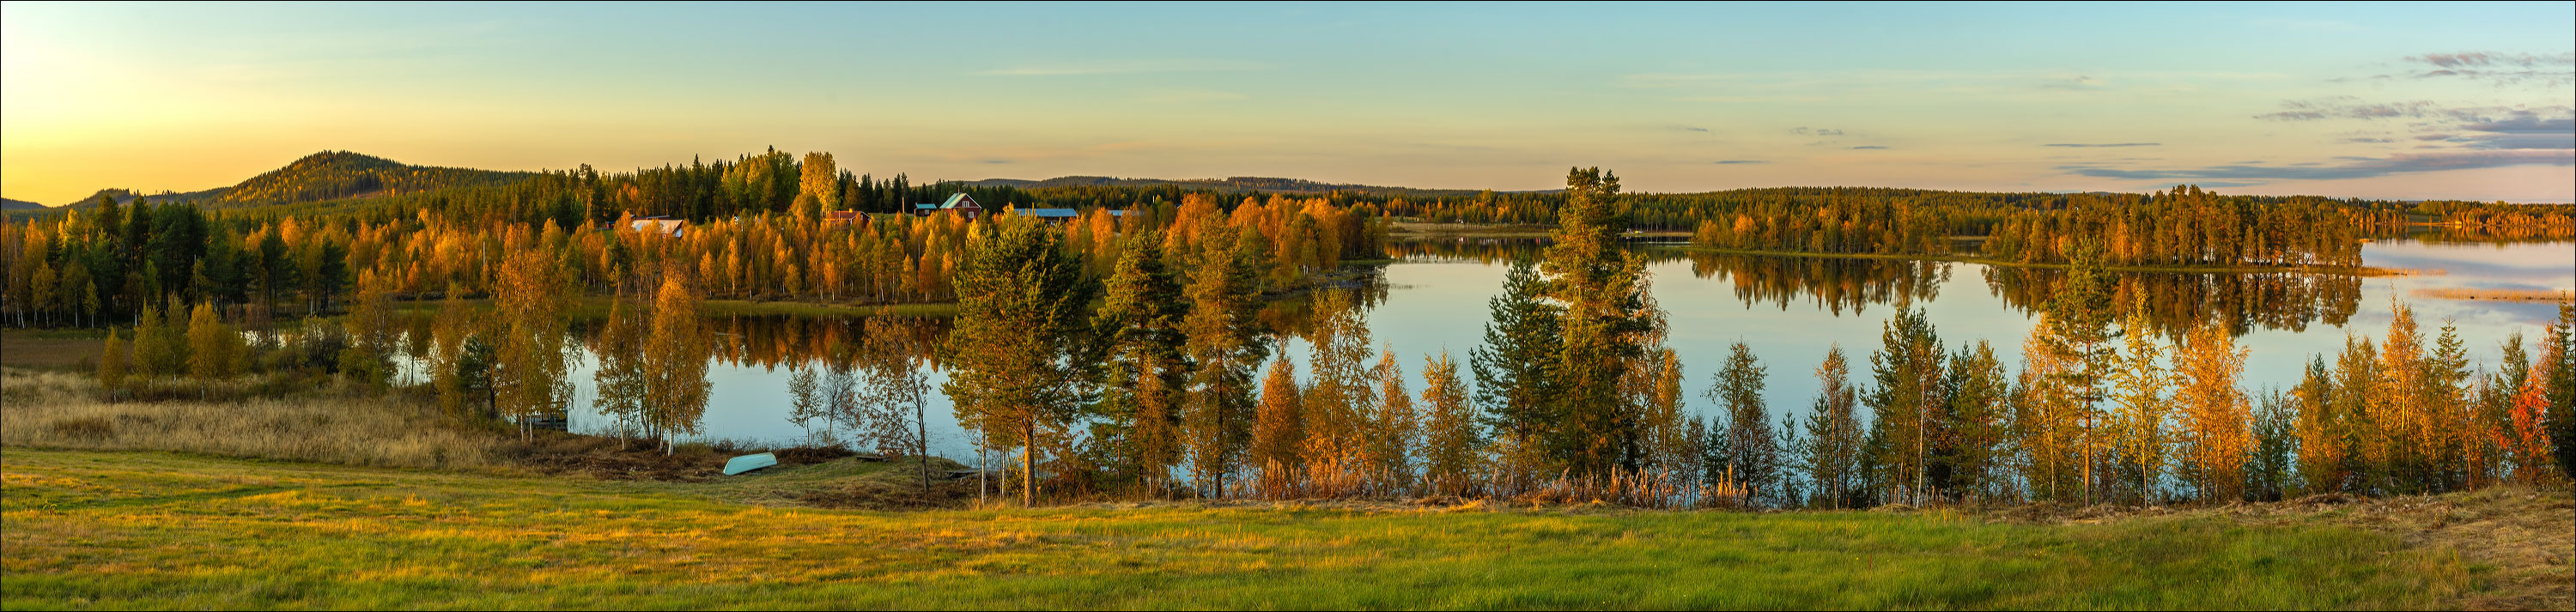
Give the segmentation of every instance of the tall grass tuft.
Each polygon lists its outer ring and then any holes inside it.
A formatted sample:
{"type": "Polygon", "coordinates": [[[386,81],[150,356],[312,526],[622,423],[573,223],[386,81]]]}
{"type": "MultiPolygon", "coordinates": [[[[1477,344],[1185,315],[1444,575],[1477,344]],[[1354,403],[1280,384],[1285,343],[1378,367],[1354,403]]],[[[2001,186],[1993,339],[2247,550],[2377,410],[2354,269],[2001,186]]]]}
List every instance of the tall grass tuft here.
{"type": "MultiPolygon", "coordinates": [[[[171,451],[239,457],[385,467],[447,469],[494,467],[501,462],[496,452],[502,442],[499,435],[447,420],[431,404],[403,397],[301,397],[206,401],[190,399],[150,402],[100,402],[94,381],[80,374],[6,369],[0,373],[0,446],[62,449],[171,451]]],[[[249,394],[216,390],[212,397],[240,397],[249,394]]],[[[193,396],[197,393],[174,392],[165,395],[193,396]]]]}

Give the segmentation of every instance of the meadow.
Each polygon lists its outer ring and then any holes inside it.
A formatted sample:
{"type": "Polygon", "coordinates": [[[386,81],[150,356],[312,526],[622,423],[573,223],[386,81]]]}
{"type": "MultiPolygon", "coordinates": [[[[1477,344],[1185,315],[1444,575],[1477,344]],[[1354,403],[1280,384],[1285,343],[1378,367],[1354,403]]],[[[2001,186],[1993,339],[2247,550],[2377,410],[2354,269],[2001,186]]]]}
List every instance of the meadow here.
{"type": "Polygon", "coordinates": [[[804,507],[771,491],[774,485],[888,468],[846,459],[735,479],[693,482],[519,476],[294,463],[167,453],[40,450],[14,445],[0,459],[0,608],[58,608],[1360,608],[2565,608],[2566,533],[2547,534],[2571,514],[2563,493],[2505,489],[2422,499],[2394,510],[2379,501],[2099,516],[1854,511],[1773,513],[1638,511],[1599,506],[1365,505],[1105,503],[1050,508],[881,512],[804,507]],[[2536,547],[2544,559],[2536,566],[2479,549],[2536,547]],[[2467,540],[2423,536],[2466,528],[2467,540]]]}

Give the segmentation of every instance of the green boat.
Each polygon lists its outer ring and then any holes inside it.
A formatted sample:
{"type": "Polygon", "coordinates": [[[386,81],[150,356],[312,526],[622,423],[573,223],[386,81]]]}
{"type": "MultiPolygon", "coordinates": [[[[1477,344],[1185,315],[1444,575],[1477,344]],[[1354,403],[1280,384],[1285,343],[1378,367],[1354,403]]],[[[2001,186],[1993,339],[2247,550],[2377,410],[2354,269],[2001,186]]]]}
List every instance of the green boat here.
{"type": "Polygon", "coordinates": [[[777,459],[773,453],[759,453],[761,454],[748,455],[735,457],[728,461],[723,471],[724,475],[736,475],[751,471],[776,465],[777,459]]]}

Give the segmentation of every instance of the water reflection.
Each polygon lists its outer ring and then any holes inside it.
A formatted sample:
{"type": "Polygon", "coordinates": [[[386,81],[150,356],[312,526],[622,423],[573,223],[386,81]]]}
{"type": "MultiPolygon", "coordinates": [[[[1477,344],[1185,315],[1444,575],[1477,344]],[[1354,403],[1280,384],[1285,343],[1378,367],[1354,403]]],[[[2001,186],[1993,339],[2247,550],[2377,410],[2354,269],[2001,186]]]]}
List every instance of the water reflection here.
{"type": "MultiPolygon", "coordinates": [[[[1688,252],[1692,275],[1700,279],[1731,282],[1735,296],[1748,306],[1763,302],[1787,311],[1793,303],[1805,303],[1838,315],[1863,313],[1867,306],[1885,304],[1901,308],[1920,300],[1927,301],[1937,298],[1942,284],[1950,280],[1952,264],[1940,262],[1842,258],[1787,257],[1688,252]]],[[[1672,253],[1677,251],[1656,248],[1653,252],[1672,253]]]]}
{"type": "MultiPolygon", "coordinates": [[[[2151,319],[2165,333],[2177,336],[2203,318],[2214,318],[2235,335],[2244,335],[2257,329],[2303,331],[2317,321],[2340,328],[2358,309],[2363,281],[2360,277],[2279,272],[2275,273],[2115,273],[2114,304],[2128,304],[2134,297],[2143,297],[2151,319]]],[[[1980,267],[1990,292],[2024,313],[2042,311],[2069,274],[2065,269],[1980,267]]]]}
{"type": "MultiPolygon", "coordinates": [[[[1783,257],[1698,253],[1640,244],[1637,251],[1648,259],[1657,301],[1669,312],[1672,344],[1692,376],[1692,411],[1711,411],[1697,396],[1733,341],[1747,341],[1773,373],[1766,398],[1774,411],[1803,410],[1816,392],[1811,370],[1829,345],[1839,344],[1859,360],[1878,345],[1880,325],[1898,307],[1924,307],[1946,340],[1992,342],[2006,363],[2019,363],[2018,349],[2034,315],[2064,280],[2065,270],[1894,260],[1783,257]]],[[[2119,297],[2144,296],[2158,325],[2179,330],[2196,316],[2212,316],[2230,326],[2256,354],[2243,379],[2249,389],[2295,385],[2306,355],[2339,351],[2346,330],[2373,336],[2385,332],[2391,300],[2424,287],[2562,287],[2576,284],[2569,243],[2494,245],[2380,241],[2364,249],[2367,265],[2450,270],[2448,274],[2369,279],[2280,273],[2260,274],[2113,273],[2119,297]]],[[[1536,239],[1447,239],[1391,243],[1396,262],[1344,280],[1340,286],[1356,290],[1374,337],[1404,363],[1410,389],[1419,390],[1422,358],[1445,351],[1459,360],[1481,340],[1487,300],[1500,291],[1504,261],[1539,256],[1546,242],[1536,239]]],[[[844,359],[864,342],[864,323],[856,318],[720,317],[708,323],[718,334],[704,438],[780,441],[803,435],[789,417],[786,383],[792,368],[844,359]]],[[[2456,318],[2474,355],[2491,360],[2497,342],[2516,330],[2536,338],[2535,327],[2555,315],[2553,304],[2408,299],[2425,321],[2456,318]]],[[[1259,316],[1285,340],[1274,354],[1303,363],[1312,315],[1303,294],[1276,297],[1259,316]]],[[[975,449],[954,421],[946,396],[933,392],[928,409],[933,452],[950,457],[975,457],[975,449]]],[[[937,384],[943,377],[931,351],[953,326],[946,318],[920,318],[898,326],[937,384]]],[[[590,411],[592,359],[585,358],[573,376],[577,387],[573,428],[603,432],[609,421],[590,411]]],[[[577,328],[583,347],[595,342],[594,327],[577,328]]],[[[406,323],[426,331],[427,317],[406,323]]]]}

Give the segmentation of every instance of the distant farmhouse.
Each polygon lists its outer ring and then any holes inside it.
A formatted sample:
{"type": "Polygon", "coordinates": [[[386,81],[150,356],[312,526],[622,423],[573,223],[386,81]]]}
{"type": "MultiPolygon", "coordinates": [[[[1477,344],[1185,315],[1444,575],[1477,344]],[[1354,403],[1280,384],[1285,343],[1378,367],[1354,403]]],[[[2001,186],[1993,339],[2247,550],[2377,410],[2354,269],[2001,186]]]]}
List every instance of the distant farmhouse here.
{"type": "Polygon", "coordinates": [[[1075,209],[1067,208],[1008,208],[1014,217],[1033,217],[1052,225],[1061,225],[1078,218],[1080,214],[1075,209]]]}
{"type": "Polygon", "coordinates": [[[915,216],[927,216],[938,213],[952,213],[962,215],[965,220],[972,221],[978,219],[984,210],[974,199],[963,192],[950,196],[943,204],[915,204],[912,211],[915,216]]]}
{"type": "Polygon", "coordinates": [[[663,217],[633,219],[629,226],[629,230],[641,233],[647,232],[671,238],[678,238],[685,237],[688,221],[663,217]]]}

